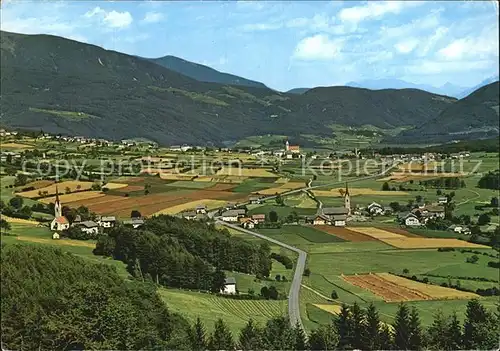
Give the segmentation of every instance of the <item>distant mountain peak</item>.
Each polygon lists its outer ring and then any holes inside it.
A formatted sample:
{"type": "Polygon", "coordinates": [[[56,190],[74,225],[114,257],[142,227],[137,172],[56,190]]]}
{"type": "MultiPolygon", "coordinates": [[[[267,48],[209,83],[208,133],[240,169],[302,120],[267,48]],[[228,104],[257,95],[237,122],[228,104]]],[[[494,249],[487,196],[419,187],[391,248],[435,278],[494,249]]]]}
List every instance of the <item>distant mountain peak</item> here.
{"type": "Polygon", "coordinates": [[[172,55],[169,55],[158,58],[148,58],[148,60],[176,72],[202,82],[217,83],[227,85],[236,85],[260,88],[267,88],[267,86],[262,83],[237,76],[232,74],[221,72],[208,66],[190,61],[172,55]]]}

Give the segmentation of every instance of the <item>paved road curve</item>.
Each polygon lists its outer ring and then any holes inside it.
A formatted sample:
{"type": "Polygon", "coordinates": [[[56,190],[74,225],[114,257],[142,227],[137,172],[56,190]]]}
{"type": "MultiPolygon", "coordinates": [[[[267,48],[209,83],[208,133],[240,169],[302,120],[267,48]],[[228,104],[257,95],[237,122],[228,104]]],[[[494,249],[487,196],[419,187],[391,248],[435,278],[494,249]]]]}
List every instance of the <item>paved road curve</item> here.
{"type": "Polygon", "coordinates": [[[298,257],[292,282],[290,288],[288,298],[288,311],[290,322],[293,326],[299,324],[302,329],[304,329],[300,316],[299,293],[307,256],[305,251],[299,249],[277,240],[255,232],[242,228],[242,227],[218,220],[217,223],[248,234],[255,236],[273,243],[287,249],[298,253],[298,257]]]}
{"type": "MultiPolygon", "coordinates": [[[[251,235],[255,236],[273,243],[282,247],[298,253],[298,258],[293,278],[288,297],[289,318],[292,325],[294,326],[298,324],[304,329],[300,315],[299,295],[303,272],[304,272],[307,255],[305,251],[261,234],[248,230],[236,225],[221,221],[217,215],[218,210],[214,210],[209,213],[210,218],[215,218],[217,223],[245,233],[251,235]]],[[[344,184],[340,181],[315,186],[311,186],[312,181],[309,181],[306,187],[280,194],[283,196],[301,192],[301,191],[335,185],[344,184]]],[[[354,180],[350,183],[364,180],[377,178],[386,174],[398,165],[394,164],[386,170],[376,174],[358,178],[354,180]]],[[[276,197],[274,194],[273,196],[265,197],[263,200],[271,199],[276,197]]],[[[248,201],[240,204],[238,205],[247,205],[248,201]]],[[[323,206],[321,202],[319,206],[323,206]]]]}

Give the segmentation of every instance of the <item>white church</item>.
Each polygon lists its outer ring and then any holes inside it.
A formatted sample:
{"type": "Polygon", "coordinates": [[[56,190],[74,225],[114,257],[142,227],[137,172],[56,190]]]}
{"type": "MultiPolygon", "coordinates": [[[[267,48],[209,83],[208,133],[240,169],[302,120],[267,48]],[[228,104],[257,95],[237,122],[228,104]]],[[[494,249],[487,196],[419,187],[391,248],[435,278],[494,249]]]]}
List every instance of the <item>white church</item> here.
{"type": "Polygon", "coordinates": [[[50,226],[51,230],[56,231],[62,231],[67,229],[71,226],[67,218],[62,215],[62,207],[61,203],[59,199],[59,195],[57,185],[56,188],[56,197],[54,207],[54,213],[55,219],[51,222],[50,226]]]}

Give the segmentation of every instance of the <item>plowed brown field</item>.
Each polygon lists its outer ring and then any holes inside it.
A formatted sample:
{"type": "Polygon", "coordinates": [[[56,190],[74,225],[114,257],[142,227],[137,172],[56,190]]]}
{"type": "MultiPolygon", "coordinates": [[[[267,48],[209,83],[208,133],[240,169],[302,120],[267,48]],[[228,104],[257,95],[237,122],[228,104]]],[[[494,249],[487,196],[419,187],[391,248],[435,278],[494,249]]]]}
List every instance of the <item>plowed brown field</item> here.
{"type": "Polygon", "coordinates": [[[369,290],[373,293],[383,298],[387,302],[397,302],[408,301],[442,299],[470,299],[478,296],[472,293],[460,291],[454,289],[421,283],[387,273],[378,273],[376,274],[367,274],[346,276],[342,276],[343,279],[356,286],[369,290]]]}
{"type": "Polygon", "coordinates": [[[152,194],[141,196],[132,196],[128,197],[111,195],[106,195],[102,197],[68,203],[69,206],[76,207],[83,205],[87,207],[92,211],[99,214],[105,214],[114,215],[120,217],[129,217],[132,210],[137,210],[144,216],[149,216],[163,209],[202,199],[225,200],[235,202],[246,200],[247,195],[239,193],[235,193],[220,191],[198,190],[194,191],[175,191],[158,194],[152,194]]]}
{"type": "Polygon", "coordinates": [[[378,241],[378,240],[370,236],[350,230],[345,228],[326,225],[322,225],[313,227],[324,232],[335,236],[345,240],[353,242],[374,241],[378,241]]]}

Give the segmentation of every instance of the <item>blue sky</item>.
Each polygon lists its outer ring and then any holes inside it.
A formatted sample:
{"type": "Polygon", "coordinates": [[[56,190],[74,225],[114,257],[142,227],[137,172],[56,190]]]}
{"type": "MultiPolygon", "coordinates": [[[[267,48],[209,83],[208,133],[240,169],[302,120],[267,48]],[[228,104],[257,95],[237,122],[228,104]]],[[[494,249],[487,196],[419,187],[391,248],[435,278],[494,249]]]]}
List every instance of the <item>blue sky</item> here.
{"type": "Polygon", "coordinates": [[[370,2],[338,1],[226,1],[222,2],[110,1],[40,1],[2,0],[1,29],[26,34],[43,33],[58,35],[126,53],[150,57],[173,55],[192,61],[208,65],[216,69],[259,81],[275,89],[286,90],[296,87],[326,86],[367,79],[396,78],[418,83],[439,86],[447,82],[465,87],[474,85],[485,79],[498,73],[498,9],[492,1],[470,1],[416,2],[404,1],[370,2]]]}

